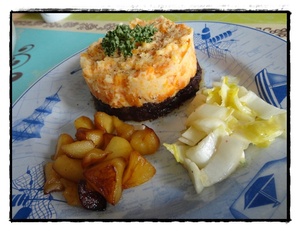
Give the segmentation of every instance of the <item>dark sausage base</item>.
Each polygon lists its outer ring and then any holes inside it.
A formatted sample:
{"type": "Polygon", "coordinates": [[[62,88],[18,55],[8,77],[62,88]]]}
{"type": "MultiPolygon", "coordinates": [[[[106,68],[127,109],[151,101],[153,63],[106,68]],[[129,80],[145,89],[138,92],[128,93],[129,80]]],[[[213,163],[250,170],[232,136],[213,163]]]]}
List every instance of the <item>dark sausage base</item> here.
{"type": "Polygon", "coordinates": [[[179,107],[186,101],[192,98],[196,93],[199,89],[200,79],[201,81],[202,70],[198,63],[196,75],[192,78],[190,82],[185,88],[181,90],[173,97],[168,98],[164,101],[160,103],[146,103],[140,107],[134,107],[112,108],[107,104],[104,103],[93,96],[95,107],[97,111],[102,111],[110,115],[115,115],[120,119],[126,121],[138,121],[153,120],[166,115],[175,109],[179,107]]]}

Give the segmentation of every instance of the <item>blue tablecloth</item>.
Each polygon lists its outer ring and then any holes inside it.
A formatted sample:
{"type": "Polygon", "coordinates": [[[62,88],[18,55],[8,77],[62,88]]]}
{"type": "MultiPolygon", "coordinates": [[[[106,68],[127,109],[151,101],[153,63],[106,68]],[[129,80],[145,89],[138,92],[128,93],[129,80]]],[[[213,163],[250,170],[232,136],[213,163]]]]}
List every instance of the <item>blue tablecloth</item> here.
{"type": "Polygon", "coordinates": [[[12,58],[12,103],[14,103],[29,87],[48,71],[55,66],[73,54],[85,48],[95,41],[104,36],[103,34],[78,32],[61,31],[58,33],[52,30],[47,30],[23,28],[16,28],[17,41],[12,58]]]}

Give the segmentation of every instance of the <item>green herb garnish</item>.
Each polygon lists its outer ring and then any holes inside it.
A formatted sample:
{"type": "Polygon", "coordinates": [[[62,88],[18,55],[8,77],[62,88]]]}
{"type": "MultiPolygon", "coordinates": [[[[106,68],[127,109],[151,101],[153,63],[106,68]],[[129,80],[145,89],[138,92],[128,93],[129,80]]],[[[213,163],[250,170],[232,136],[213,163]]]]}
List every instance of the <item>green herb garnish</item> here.
{"type": "Polygon", "coordinates": [[[127,25],[118,25],[115,30],[108,32],[102,41],[102,46],[106,55],[111,56],[113,55],[115,51],[116,51],[124,55],[125,58],[132,55],[132,50],[137,47],[139,43],[146,42],[148,43],[152,41],[152,37],[157,30],[153,25],[147,25],[143,27],[138,24],[133,30],[127,25]]]}

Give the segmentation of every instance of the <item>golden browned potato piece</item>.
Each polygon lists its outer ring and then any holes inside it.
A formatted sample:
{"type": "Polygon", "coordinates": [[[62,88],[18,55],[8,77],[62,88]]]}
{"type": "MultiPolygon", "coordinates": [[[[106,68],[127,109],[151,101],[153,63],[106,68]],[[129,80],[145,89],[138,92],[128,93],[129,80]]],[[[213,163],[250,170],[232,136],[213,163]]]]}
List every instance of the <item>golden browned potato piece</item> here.
{"type": "Polygon", "coordinates": [[[75,118],[74,125],[76,129],[80,128],[84,128],[93,129],[95,127],[93,122],[89,117],[85,116],[82,116],[78,117],[76,120],[75,118]]]}
{"type": "Polygon", "coordinates": [[[156,171],[155,167],[146,159],[140,154],[136,151],[133,151],[130,156],[129,162],[124,172],[122,186],[123,184],[123,189],[125,189],[137,186],[142,184],[148,181],[155,175],[156,171]]]}
{"type": "Polygon", "coordinates": [[[130,143],[133,149],[139,152],[140,154],[144,155],[151,154],[155,153],[158,149],[160,145],[160,141],[159,138],[153,130],[154,129],[148,128],[150,127],[145,126],[145,129],[141,130],[136,130],[132,135],[130,143]]]}
{"type": "Polygon", "coordinates": [[[66,154],[62,151],[61,147],[65,144],[69,144],[74,142],[74,140],[69,134],[65,133],[61,134],[60,133],[60,137],[59,135],[57,142],[56,149],[54,156],[52,158],[53,160],[57,159],[57,157],[61,155],[65,155],[66,154]]]}
{"type": "Polygon", "coordinates": [[[66,154],[67,155],[72,158],[81,159],[90,151],[94,148],[95,148],[95,145],[93,141],[89,140],[83,140],[79,141],[76,141],[72,143],[63,145],[62,146],[61,148],[66,154]]]}
{"type": "Polygon", "coordinates": [[[44,189],[44,193],[47,194],[56,191],[62,191],[63,189],[63,185],[61,182],[61,177],[53,168],[53,162],[49,162],[45,164],[44,169],[45,178],[44,189]]]}
{"type": "Polygon", "coordinates": [[[54,162],[53,165],[53,169],[62,177],[71,181],[75,182],[79,182],[80,179],[83,179],[83,170],[80,159],[75,159],[71,158],[66,155],[61,155],[63,156],[59,156],[54,162]]]}
{"type": "Polygon", "coordinates": [[[122,195],[122,178],[123,174],[126,164],[125,160],[122,158],[114,158],[114,159],[107,161],[102,162],[89,168],[84,171],[84,175],[88,183],[107,200],[108,203],[114,205],[118,203],[122,195]]]}

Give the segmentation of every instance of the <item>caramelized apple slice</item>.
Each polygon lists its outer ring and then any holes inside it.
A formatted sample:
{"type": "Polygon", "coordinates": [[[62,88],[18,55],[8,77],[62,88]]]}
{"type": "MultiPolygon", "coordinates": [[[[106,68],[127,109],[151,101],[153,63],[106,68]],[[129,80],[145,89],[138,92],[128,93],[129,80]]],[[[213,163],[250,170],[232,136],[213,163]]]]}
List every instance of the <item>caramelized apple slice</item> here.
{"type": "Polygon", "coordinates": [[[132,135],[135,130],[134,126],[122,121],[118,117],[114,116],[113,117],[113,122],[116,132],[117,136],[119,136],[126,139],[126,140],[130,141],[130,139],[132,135]]]}
{"type": "Polygon", "coordinates": [[[127,166],[124,172],[122,186],[123,184],[123,189],[125,189],[137,186],[142,184],[148,181],[155,175],[156,171],[155,167],[143,156],[138,152],[137,151],[133,151],[130,156],[128,165],[127,166]]]}
{"type": "Polygon", "coordinates": [[[54,156],[52,158],[53,160],[58,159],[56,158],[62,155],[65,155],[64,151],[61,148],[63,145],[73,143],[74,141],[74,140],[70,135],[66,133],[61,133],[63,134],[60,134],[57,141],[56,150],[54,156]]]}
{"type": "Polygon", "coordinates": [[[115,158],[110,160],[102,162],[96,165],[94,165],[89,168],[85,169],[84,174],[85,178],[90,185],[105,198],[107,202],[115,206],[119,201],[122,195],[122,180],[123,174],[126,164],[125,160],[122,158],[115,158]]]}
{"type": "Polygon", "coordinates": [[[132,148],[129,142],[124,138],[118,136],[114,136],[110,141],[105,149],[105,151],[110,152],[112,153],[107,156],[107,160],[110,159],[116,158],[117,157],[121,157],[125,159],[127,161],[129,158],[129,156],[133,149],[132,148]]]}
{"type": "Polygon", "coordinates": [[[96,147],[92,140],[79,140],[81,141],[76,141],[72,143],[68,144],[64,144],[61,148],[65,154],[72,158],[81,159],[91,150],[96,147]]]}
{"type": "Polygon", "coordinates": [[[63,156],[59,156],[54,162],[53,165],[53,169],[62,177],[74,182],[79,182],[80,179],[83,179],[83,171],[80,159],[75,159],[71,158],[66,155],[61,155],[63,156]]]}
{"type": "Polygon", "coordinates": [[[76,120],[75,118],[74,125],[76,129],[80,128],[84,128],[93,129],[95,127],[93,122],[89,117],[85,116],[82,116],[78,117],[76,120]]]}
{"type": "Polygon", "coordinates": [[[46,194],[50,193],[54,191],[62,191],[63,189],[63,185],[61,182],[61,177],[58,173],[54,171],[53,166],[53,162],[49,162],[45,164],[44,169],[45,178],[44,189],[44,193],[46,194]]]}
{"type": "Polygon", "coordinates": [[[106,129],[104,130],[108,133],[112,133],[114,131],[113,118],[113,117],[109,115],[104,112],[99,111],[94,114],[94,122],[95,126],[99,129],[106,129]]]}
{"type": "Polygon", "coordinates": [[[92,140],[96,147],[100,147],[102,145],[103,141],[103,134],[105,133],[104,129],[92,129],[82,128],[78,128],[76,132],[75,137],[76,137],[78,141],[85,140],[92,140]]]}
{"type": "Polygon", "coordinates": [[[105,150],[107,146],[113,137],[115,137],[115,135],[113,134],[108,133],[104,133],[103,136],[103,140],[102,144],[99,148],[103,149],[104,150],[105,150]]]}
{"type": "Polygon", "coordinates": [[[83,168],[87,168],[87,167],[95,164],[99,162],[104,160],[110,152],[105,151],[101,149],[95,148],[94,148],[86,154],[84,158],[82,160],[82,166],[83,168]]]}
{"type": "Polygon", "coordinates": [[[159,138],[155,132],[154,131],[154,130],[146,126],[145,127],[143,130],[137,130],[132,134],[131,138],[130,143],[133,149],[139,152],[140,154],[145,155],[152,154],[156,152],[160,146],[160,142],[159,138]]]}
{"type": "Polygon", "coordinates": [[[63,194],[64,197],[69,205],[78,206],[82,205],[81,204],[79,199],[78,188],[78,183],[76,183],[72,181],[70,181],[64,178],[61,178],[61,181],[64,187],[63,194]]]}

